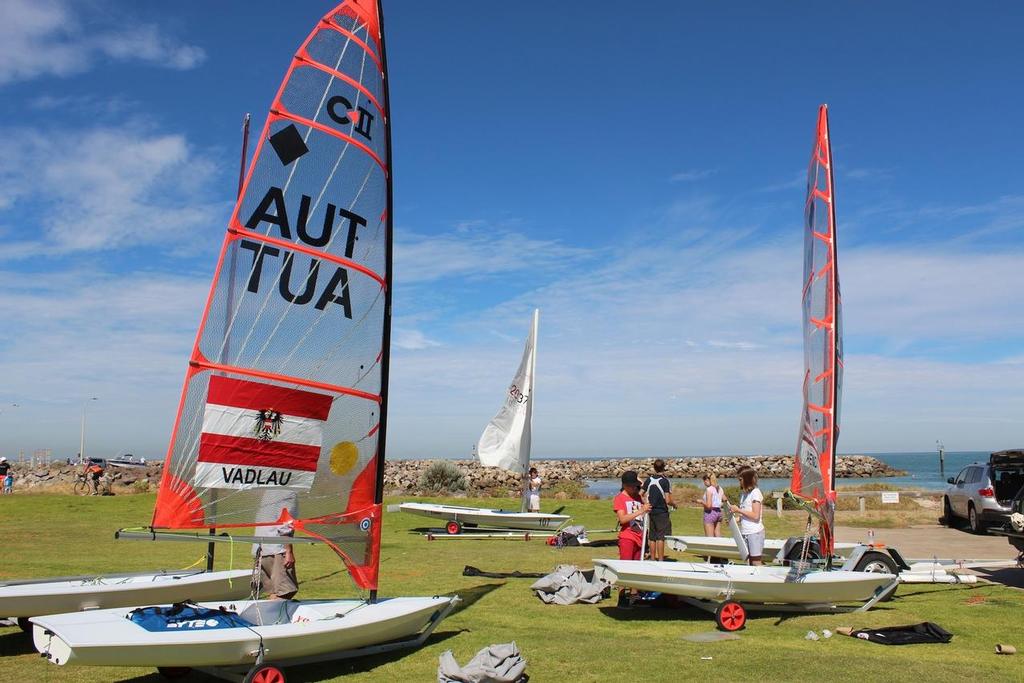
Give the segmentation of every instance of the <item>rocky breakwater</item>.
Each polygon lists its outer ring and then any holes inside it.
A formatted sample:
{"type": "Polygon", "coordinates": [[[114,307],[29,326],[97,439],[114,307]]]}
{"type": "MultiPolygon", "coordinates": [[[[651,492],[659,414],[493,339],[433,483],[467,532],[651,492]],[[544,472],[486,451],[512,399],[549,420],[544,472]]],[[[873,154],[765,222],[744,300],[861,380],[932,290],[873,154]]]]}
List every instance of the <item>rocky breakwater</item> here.
{"type": "MultiPolygon", "coordinates": [[[[741,466],[752,466],[762,478],[787,478],[791,476],[793,457],[780,455],[759,455],[755,456],[728,456],[666,459],[666,474],[672,478],[689,479],[702,477],[705,473],[712,472],[723,478],[733,478],[741,466]]],[[[641,476],[653,472],[653,458],[641,459],[557,460],[537,460],[532,463],[538,470],[548,489],[565,483],[578,484],[595,479],[617,479],[625,470],[637,470],[641,476]]],[[[483,467],[477,461],[451,460],[452,464],[464,475],[466,484],[465,494],[471,496],[514,495],[521,485],[518,475],[500,469],[483,467]]],[[[385,490],[390,493],[399,493],[411,495],[427,495],[432,492],[424,490],[421,481],[424,473],[434,460],[389,460],[385,469],[385,490]]],[[[860,478],[898,476],[906,473],[892,468],[876,458],[862,455],[848,455],[838,457],[836,472],[837,478],[860,478]]]]}
{"type": "MultiPolygon", "coordinates": [[[[17,463],[11,468],[14,479],[13,493],[25,492],[32,493],[72,493],[75,483],[80,480],[84,468],[80,465],[69,465],[62,463],[32,466],[17,463]]],[[[161,465],[147,465],[139,467],[125,467],[109,466],[105,472],[106,481],[110,484],[111,491],[116,494],[143,493],[157,490],[162,470],[161,465]]]]}

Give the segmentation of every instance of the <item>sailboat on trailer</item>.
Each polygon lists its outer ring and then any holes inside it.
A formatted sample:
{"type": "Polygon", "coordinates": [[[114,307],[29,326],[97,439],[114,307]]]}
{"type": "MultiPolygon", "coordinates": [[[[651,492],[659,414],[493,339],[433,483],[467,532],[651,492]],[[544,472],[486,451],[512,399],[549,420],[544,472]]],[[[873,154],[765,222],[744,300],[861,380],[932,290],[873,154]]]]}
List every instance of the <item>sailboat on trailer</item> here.
{"type": "Polygon", "coordinates": [[[287,543],[321,543],[337,554],[357,587],[370,593],[366,599],[312,600],[243,600],[155,610],[108,609],[32,619],[35,647],[53,663],[171,667],[241,667],[251,678],[283,680],[279,665],[344,657],[420,644],[458,600],[453,597],[377,598],[386,429],[392,268],[391,154],[387,75],[380,9],[376,0],[346,0],[321,19],[296,53],[273,102],[229,226],[190,360],[150,530],[120,533],[122,538],[282,543],[281,533],[294,533],[287,543]],[[254,536],[235,536],[254,527],[254,536]],[[206,535],[213,528],[229,536],[206,535]]]}
{"type": "MultiPolygon", "coordinates": [[[[496,467],[516,473],[525,484],[530,464],[532,417],[539,310],[535,310],[521,362],[500,409],[485,428],[477,444],[477,456],[481,464],[488,467],[496,467]]],[[[507,529],[531,531],[554,531],[570,519],[568,515],[527,511],[526,485],[520,511],[513,511],[429,503],[402,503],[400,511],[444,521],[448,534],[460,534],[464,527],[479,529],[507,529]]]]}
{"type": "Polygon", "coordinates": [[[742,626],[747,616],[741,601],[753,603],[778,603],[810,609],[832,609],[835,603],[863,602],[862,610],[891,595],[898,582],[895,563],[880,552],[861,545],[852,550],[841,571],[829,571],[834,552],[833,522],[835,499],[834,461],[839,430],[839,411],[842,383],[841,303],[838,278],[833,169],[826,105],[820,107],[808,175],[804,240],[804,280],[802,294],[805,370],[803,385],[804,400],[791,488],[792,495],[818,521],[820,554],[825,568],[813,566],[810,532],[800,542],[802,561],[787,567],[611,560],[594,560],[597,575],[619,585],[683,596],[715,612],[719,625],[731,631],[742,626]]]}

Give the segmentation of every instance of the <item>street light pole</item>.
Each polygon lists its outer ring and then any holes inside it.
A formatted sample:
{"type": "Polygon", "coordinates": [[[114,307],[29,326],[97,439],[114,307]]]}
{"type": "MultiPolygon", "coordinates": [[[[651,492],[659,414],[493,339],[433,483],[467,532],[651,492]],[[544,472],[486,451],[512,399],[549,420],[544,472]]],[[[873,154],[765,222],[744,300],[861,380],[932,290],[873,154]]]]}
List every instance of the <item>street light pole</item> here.
{"type": "Polygon", "coordinates": [[[79,459],[80,463],[85,462],[85,453],[84,449],[85,439],[86,409],[89,401],[98,401],[97,397],[91,397],[82,403],[82,407],[80,443],[79,459]]]}

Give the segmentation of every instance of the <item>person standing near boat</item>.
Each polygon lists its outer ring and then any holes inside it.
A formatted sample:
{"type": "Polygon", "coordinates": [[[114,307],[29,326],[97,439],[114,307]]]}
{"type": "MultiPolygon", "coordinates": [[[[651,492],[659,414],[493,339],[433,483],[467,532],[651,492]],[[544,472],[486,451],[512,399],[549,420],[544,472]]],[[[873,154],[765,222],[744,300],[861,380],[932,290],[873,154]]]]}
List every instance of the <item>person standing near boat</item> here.
{"type": "Polygon", "coordinates": [[[613,509],[616,514],[619,525],[618,541],[619,559],[624,560],[641,560],[643,556],[643,517],[651,510],[651,506],[643,501],[640,494],[641,483],[636,471],[629,470],[623,473],[621,480],[621,491],[613,498],[613,509]]]}
{"type": "Polygon", "coordinates": [[[536,468],[531,466],[526,478],[526,485],[524,488],[524,496],[526,500],[526,508],[528,512],[540,512],[540,496],[542,481],[536,468]]]}
{"type": "Polygon", "coordinates": [[[2,480],[4,494],[13,494],[13,475],[11,471],[11,467],[6,457],[0,457],[0,480],[2,480]]]}
{"type": "Polygon", "coordinates": [[[641,488],[642,496],[646,498],[650,508],[648,531],[651,560],[663,561],[665,557],[665,536],[672,534],[672,528],[669,508],[676,509],[676,505],[672,498],[670,480],[663,474],[666,468],[665,461],[659,458],[655,460],[653,464],[654,474],[647,478],[641,488]]]}
{"type": "Polygon", "coordinates": [[[717,480],[717,476],[714,472],[703,476],[705,488],[703,499],[703,523],[706,537],[721,537],[722,506],[724,495],[723,491],[717,480]]]}
{"type": "Polygon", "coordinates": [[[765,528],[762,522],[763,500],[763,495],[758,486],[758,474],[753,468],[745,468],[740,470],[739,477],[741,492],[739,505],[729,504],[732,512],[739,515],[740,532],[746,542],[749,554],[748,559],[750,565],[761,565],[765,536],[765,528]]]}
{"type": "Polygon", "coordinates": [[[265,519],[280,519],[284,517],[289,520],[279,524],[255,527],[254,533],[258,537],[281,537],[282,542],[264,541],[253,545],[253,555],[258,565],[259,581],[254,587],[254,591],[258,593],[260,588],[267,593],[269,599],[291,599],[298,593],[298,586],[293,545],[284,541],[294,535],[294,527],[291,520],[298,514],[295,493],[269,490],[264,493],[261,511],[266,510],[265,519]]]}

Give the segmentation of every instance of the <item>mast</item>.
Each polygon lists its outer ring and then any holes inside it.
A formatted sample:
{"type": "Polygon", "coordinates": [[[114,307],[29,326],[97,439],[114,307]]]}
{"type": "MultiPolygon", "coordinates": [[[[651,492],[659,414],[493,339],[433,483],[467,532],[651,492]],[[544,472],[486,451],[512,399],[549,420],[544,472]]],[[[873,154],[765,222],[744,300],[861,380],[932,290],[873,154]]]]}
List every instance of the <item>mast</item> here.
{"type": "Polygon", "coordinates": [[[837,230],[833,163],[827,104],[823,104],[821,108],[824,119],[825,137],[825,147],[827,163],[827,177],[830,213],[829,217],[832,261],[831,276],[832,293],[829,314],[832,321],[831,334],[831,390],[832,396],[830,422],[830,452],[831,458],[829,492],[834,492],[836,485],[836,473],[837,447],[839,432],[838,420],[839,382],[838,378],[841,364],[839,335],[841,334],[839,318],[839,300],[840,294],[838,278],[837,243],[837,230]]]}
{"type": "MultiPolygon", "coordinates": [[[[383,75],[382,87],[385,122],[385,162],[387,178],[386,186],[385,249],[385,301],[384,306],[379,410],[380,414],[376,463],[376,480],[374,498],[375,504],[380,505],[383,501],[383,494],[386,458],[386,435],[388,407],[393,283],[392,265],[393,259],[393,177],[391,135],[391,116],[385,35],[382,2],[377,0],[377,7],[380,47],[380,56],[383,75]]],[[[369,599],[371,603],[376,602],[378,589],[371,589],[369,599]]]]}
{"type": "MultiPolygon", "coordinates": [[[[243,194],[246,166],[251,114],[247,112],[244,117],[242,131],[242,141],[240,159],[238,184],[236,194],[236,202],[240,200],[243,194]]],[[[207,546],[206,561],[207,571],[213,571],[216,545],[214,541],[210,541],[207,546]]],[[[237,264],[236,254],[232,254],[229,269],[229,274],[230,281],[234,281],[237,264]]],[[[226,305],[226,313],[230,316],[234,305],[233,297],[229,296],[226,305]]],[[[211,527],[208,532],[211,537],[216,536],[216,527],[211,527]]],[[[229,346],[225,343],[224,352],[222,360],[228,356],[229,346]]],[[[216,499],[211,504],[216,511],[216,499]]]]}

